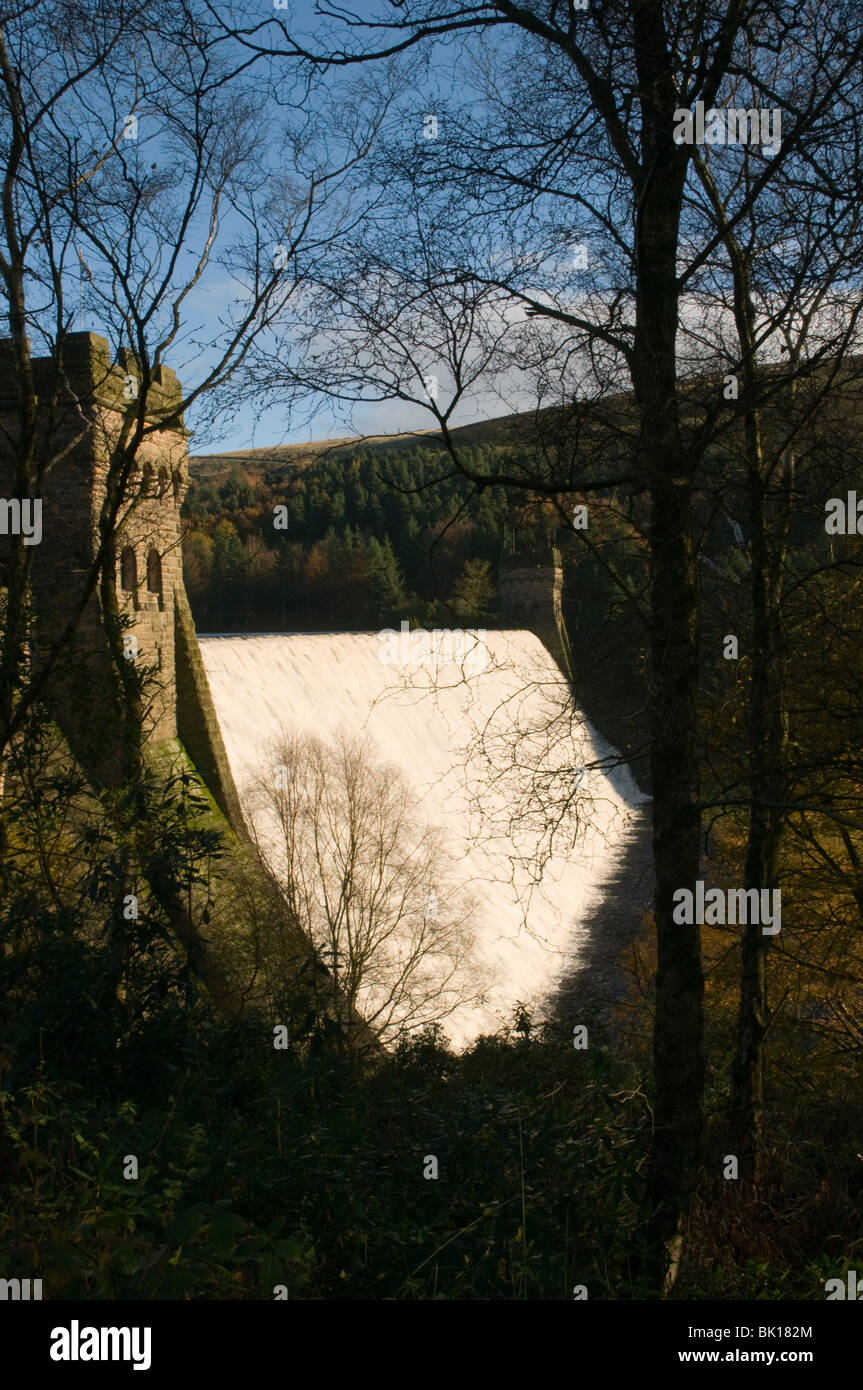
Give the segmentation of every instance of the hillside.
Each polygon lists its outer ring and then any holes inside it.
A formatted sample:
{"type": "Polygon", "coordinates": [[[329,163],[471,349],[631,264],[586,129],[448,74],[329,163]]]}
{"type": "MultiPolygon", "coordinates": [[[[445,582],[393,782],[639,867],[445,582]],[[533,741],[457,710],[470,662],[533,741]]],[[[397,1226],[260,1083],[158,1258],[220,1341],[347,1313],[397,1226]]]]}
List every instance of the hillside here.
{"type": "MultiPolygon", "coordinates": [[[[552,406],[520,413],[507,414],[454,427],[449,433],[461,448],[515,449],[536,447],[538,443],[584,449],[587,444],[582,428],[623,429],[636,424],[630,392],[613,392],[605,396],[575,401],[568,407],[552,406]]],[[[267,472],[280,475],[325,459],[342,460],[356,450],[373,450],[378,454],[402,451],[420,445],[433,452],[445,452],[441,431],[431,429],[372,436],[356,436],[189,456],[189,470],[194,480],[218,483],[239,468],[252,479],[267,472]]],[[[843,360],[844,391],[829,407],[837,420],[860,419],[861,410],[861,383],[863,379],[863,355],[848,354],[843,360]]],[[[690,405],[683,409],[694,425],[703,417],[705,402],[721,393],[726,379],[722,373],[696,373],[681,384],[681,398],[690,405]]],[[[817,390],[835,369],[835,362],[813,363],[811,379],[799,378],[803,390],[817,390]]],[[[781,390],[781,364],[763,366],[765,382],[773,378],[781,390]]]]}
{"type": "MultiPolygon", "coordinates": [[[[288,473],[325,459],[344,459],[351,451],[373,448],[377,452],[400,451],[421,444],[431,450],[443,452],[444,446],[440,430],[419,430],[390,435],[357,436],[189,456],[190,473],[194,480],[219,483],[235,469],[242,469],[251,479],[268,472],[274,474],[288,473]]],[[[508,415],[456,427],[451,433],[461,446],[507,447],[523,442],[535,428],[535,414],[508,415]]]]}

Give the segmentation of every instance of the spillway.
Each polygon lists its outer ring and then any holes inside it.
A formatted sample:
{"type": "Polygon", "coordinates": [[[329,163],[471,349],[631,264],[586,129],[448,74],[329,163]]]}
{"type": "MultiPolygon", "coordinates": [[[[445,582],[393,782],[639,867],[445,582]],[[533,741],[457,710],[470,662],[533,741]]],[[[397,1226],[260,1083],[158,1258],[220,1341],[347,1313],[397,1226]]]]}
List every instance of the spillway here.
{"type": "Polygon", "coordinates": [[[568,688],[551,654],[531,631],[489,631],[482,643],[482,661],[470,647],[449,650],[430,640],[418,650],[376,633],[348,633],[200,636],[200,646],[232,771],[241,796],[251,777],[272,760],[271,744],[283,731],[332,738],[340,731],[369,737],[381,761],[397,766],[412,784],[423,820],[442,829],[449,845],[448,864],[474,902],[476,962],[483,981],[482,997],[461,1005],[442,1022],[446,1035],[457,1049],[511,1021],[517,1002],[539,1011],[557,981],[574,967],[585,944],[585,921],[625,853],[643,796],[615,753],[571,704],[568,688]]]}

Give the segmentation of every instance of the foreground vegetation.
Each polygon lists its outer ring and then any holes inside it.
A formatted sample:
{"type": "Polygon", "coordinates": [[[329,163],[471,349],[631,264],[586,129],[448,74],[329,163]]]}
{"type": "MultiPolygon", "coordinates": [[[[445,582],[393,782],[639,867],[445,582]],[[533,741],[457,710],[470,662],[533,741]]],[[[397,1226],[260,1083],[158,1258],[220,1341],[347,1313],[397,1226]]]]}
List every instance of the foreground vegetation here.
{"type": "MultiPolygon", "coordinates": [[[[292,1299],[563,1299],[583,1284],[592,1299],[644,1296],[630,1281],[628,1264],[650,1126],[639,1067],[596,1047],[578,1053],[561,1031],[487,1038],[456,1059],[429,1033],[372,1066],[317,1030],[276,1053],[266,1021],[252,1017],[219,1023],[201,1000],[194,1008],[174,1008],[142,1033],[119,1076],[113,1058],[97,1059],[86,1082],[63,1075],[62,1059],[47,1035],[41,1060],[29,1069],[13,1063],[2,1093],[4,1188],[0,1257],[3,1269],[42,1275],[48,1297],[271,1299],[283,1285],[292,1299]],[[137,1181],[122,1178],[130,1153],[140,1160],[137,1181]],[[422,1176],[429,1154],[439,1161],[437,1181],[422,1176]]],[[[736,1201],[736,1184],[704,1179],[696,1201],[691,1251],[676,1295],[685,1298],[823,1298],[824,1279],[844,1271],[857,1231],[851,1103],[815,1097],[801,1114],[794,1083],[782,1082],[770,1100],[771,1174],[759,1208],[736,1201]]]]}
{"type": "MultiPolygon", "coordinates": [[[[651,1132],[649,1037],[653,1018],[648,926],[629,960],[631,989],[606,1040],[599,1021],[589,1021],[588,1048],[574,1048],[571,1018],[536,1026],[520,1008],[511,1027],[455,1056],[434,1027],[386,1051],[357,1044],[357,1027],[331,1006],[319,963],[290,935],[281,939],[272,903],[237,909],[236,854],[191,776],[153,774],[137,788],[96,797],[46,724],[34,729],[7,789],[13,829],[5,881],[1,963],[0,1269],[43,1278],[47,1298],[176,1299],[570,1299],[582,1285],[590,1299],[646,1297],[631,1265],[651,1132]],[[165,880],[184,883],[191,928],[184,943],[165,880]],[[140,900],[139,916],[122,916],[130,884],[140,900]],[[243,942],[229,930],[228,916],[242,911],[243,942]],[[275,1046],[278,1027],[287,1029],[287,1046],[275,1046]]],[[[757,1200],[720,1176],[729,1050],[736,999],[727,941],[718,933],[708,938],[710,1011],[707,1157],[694,1209],[692,1240],[675,1297],[823,1299],[824,1279],[843,1272],[857,1249],[861,1164],[855,1147],[855,1073],[811,1027],[781,1025],[766,1103],[767,1176],[757,1200]]]]}

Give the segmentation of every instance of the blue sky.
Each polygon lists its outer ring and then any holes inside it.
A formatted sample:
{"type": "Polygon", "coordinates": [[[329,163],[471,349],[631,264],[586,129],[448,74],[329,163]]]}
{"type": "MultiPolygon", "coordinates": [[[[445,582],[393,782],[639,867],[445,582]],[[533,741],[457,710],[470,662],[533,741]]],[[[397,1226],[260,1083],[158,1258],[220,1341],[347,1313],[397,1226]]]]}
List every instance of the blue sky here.
{"type": "MultiPolygon", "coordinates": [[[[437,428],[434,415],[422,405],[399,400],[348,405],[318,395],[291,414],[286,404],[248,403],[239,407],[231,419],[223,422],[217,435],[190,441],[190,452],[220,452],[355,435],[376,435],[437,428]]],[[[453,89],[454,49],[452,43],[441,43],[426,52],[414,70],[416,85],[406,97],[410,108],[414,107],[419,133],[423,112],[440,110],[453,89]]],[[[324,30],[313,3],[291,1],[289,10],[274,11],[269,0],[251,4],[244,0],[241,8],[244,24],[251,25],[271,14],[289,23],[292,31],[306,36],[310,47],[324,45],[324,30]]],[[[199,337],[215,332],[226,300],[238,290],[220,269],[214,269],[203,283],[202,291],[189,305],[189,317],[199,328],[199,337]]],[[[455,424],[501,415],[508,409],[496,395],[467,402],[452,418],[455,424]]],[[[347,75],[337,74],[334,82],[355,81],[361,70],[352,68],[347,75]]],[[[275,144],[282,115],[274,104],[272,114],[275,144]]],[[[229,242],[235,228],[228,218],[221,229],[224,240],[229,242]]],[[[377,6],[361,1],[353,8],[369,16],[377,6]]],[[[184,362],[171,359],[171,363],[183,379],[184,362]]],[[[382,69],[375,64],[362,72],[376,77],[382,69]]],[[[191,410],[187,422],[191,430],[196,428],[196,412],[191,410]]],[[[405,107],[401,104],[394,119],[403,122],[405,107]]]]}
{"type": "MultiPolygon", "coordinates": [[[[191,453],[239,450],[353,435],[385,434],[436,427],[434,416],[422,406],[398,400],[381,403],[365,403],[349,406],[319,395],[306,402],[292,414],[285,404],[262,405],[251,402],[238,407],[233,417],[223,423],[218,434],[189,443],[191,453]]],[[[311,46],[323,44],[324,32],[320,18],[310,0],[290,0],[290,8],[275,10],[270,0],[261,0],[256,4],[245,0],[237,10],[248,27],[271,15],[289,24],[292,31],[305,36],[311,46]]],[[[221,270],[213,270],[204,282],[201,293],[189,305],[189,316],[204,332],[216,331],[226,297],[237,291],[221,270]]],[[[448,66],[446,58],[432,56],[423,89],[416,92],[417,107],[424,109],[430,93],[448,66]]],[[[229,241],[235,229],[229,217],[220,229],[225,242],[229,241]]],[[[370,16],[377,7],[361,1],[355,8],[370,16]]],[[[482,414],[502,414],[500,403],[491,404],[482,414]]],[[[477,409],[468,407],[462,414],[463,421],[477,417],[477,409]]],[[[186,422],[193,431],[196,426],[196,412],[193,407],[186,422]]],[[[278,108],[273,106],[273,127],[276,132],[281,118],[278,108]]],[[[169,360],[182,377],[184,362],[169,360]]],[[[357,70],[352,70],[351,78],[356,78],[357,70]]]]}
{"type": "MultiPolygon", "coordinates": [[[[269,447],[312,440],[436,429],[435,415],[421,404],[399,400],[346,404],[318,394],[293,409],[271,396],[234,405],[211,429],[205,429],[205,403],[187,411],[191,453],[210,453],[269,447]]],[[[223,208],[214,256],[197,287],[184,302],[181,332],[164,359],[177,373],[186,392],[192,389],[218,357],[215,346],[230,320],[233,303],[249,302],[244,272],[233,273],[229,265],[231,244],[249,230],[238,213],[223,208]]],[[[462,88],[456,87],[454,45],[444,42],[411,63],[411,82],[387,118],[403,135],[406,121],[416,122],[417,140],[421,146],[423,113],[443,110],[448,96],[462,97],[473,81],[470,67],[462,88]]],[[[282,179],[291,177],[292,161],[285,154],[285,126],[291,111],[271,100],[263,113],[266,143],[253,163],[262,207],[282,179]]],[[[342,136],[330,124],[330,111],[353,110],[343,84],[386,75],[381,65],[336,74],[321,106],[328,128],[315,147],[323,162],[338,161],[342,136]]],[[[240,11],[246,26],[272,16],[289,21],[294,32],[306,30],[310,45],[324,46],[323,28],[312,3],[292,4],[290,11],[273,11],[272,0],[243,1],[240,11]]],[[[164,151],[164,127],[142,107],[134,146],[123,146],[123,154],[155,170],[164,151]]],[[[494,417],[529,404],[511,382],[505,403],[497,394],[475,395],[452,416],[453,425],[494,417]]],[[[182,285],[206,240],[208,228],[204,207],[181,255],[176,281],[182,285]]],[[[110,286],[109,268],[100,262],[98,249],[80,237],[86,261],[102,284],[110,286]]],[[[83,327],[112,337],[104,315],[96,307],[83,313],[83,327]]],[[[147,250],[164,257],[170,253],[170,240],[154,238],[151,230],[147,250]]],[[[72,257],[69,287],[72,301],[77,303],[80,282],[77,261],[72,257]]],[[[123,120],[124,101],[113,91],[108,106],[117,106],[112,121],[123,120]]],[[[264,67],[250,77],[257,90],[264,90],[264,67]]],[[[72,120],[80,131],[88,121],[79,106],[72,120]]],[[[262,259],[270,257],[269,232],[263,237],[262,259]]],[[[176,184],[178,217],[183,181],[176,184]]],[[[112,118],[110,111],[104,133],[110,138],[112,118]]],[[[153,342],[162,337],[153,324],[153,342]]],[[[279,71],[288,73],[288,65],[282,62],[279,71]]]]}

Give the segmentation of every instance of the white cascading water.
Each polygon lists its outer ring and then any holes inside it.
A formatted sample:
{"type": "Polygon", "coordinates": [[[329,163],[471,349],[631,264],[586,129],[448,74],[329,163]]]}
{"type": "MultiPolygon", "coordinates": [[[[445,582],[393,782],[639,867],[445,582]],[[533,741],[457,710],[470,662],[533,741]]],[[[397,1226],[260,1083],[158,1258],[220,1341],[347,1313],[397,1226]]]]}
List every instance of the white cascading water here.
{"type": "Polygon", "coordinates": [[[239,790],[267,763],[269,746],[284,731],[330,738],[340,730],[371,737],[382,760],[399,767],[415,788],[421,817],[446,831],[454,869],[476,904],[476,950],[486,981],[484,1001],[462,1005],[443,1022],[447,1037],[458,1048],[512,1020],[517,1001],[537,1011],[559,978],[570,970],[586,937],[583,923],[625,850],[638,806],[645,800],[628,771],[570,703],[566,683],[547,649],[531,631],[489,631],[483,645],[441,653],[427,639],[425,652],[377,633],[346,633],[200,637],[200,647],[234,778],[239,790]],[[580,770],[601,760],[605,769],[580,770]]]}

